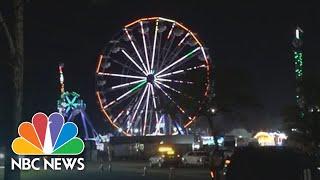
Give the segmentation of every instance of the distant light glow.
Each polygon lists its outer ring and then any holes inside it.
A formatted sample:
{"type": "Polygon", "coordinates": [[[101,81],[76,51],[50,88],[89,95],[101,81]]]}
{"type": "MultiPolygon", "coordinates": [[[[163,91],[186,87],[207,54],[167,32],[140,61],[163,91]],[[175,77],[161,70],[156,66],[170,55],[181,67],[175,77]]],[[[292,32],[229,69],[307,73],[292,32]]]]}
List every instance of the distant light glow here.
{"type": "Polygon", "coordinates": [[[138,133],[139,131],[138,127],[137,129],[136,127],[134,130],[134,133],[138,133]]]}
{"type": "Polygon", "coordinates": [[[287,138],[287,137],[284,133],[276,132],[266,132],[260,131],[253,137],[258,140],[258,143],[262,146],[281,146],[283,144],[283,140],[286,140],[287,138]]]}
{"type": "Polygon", "coordinates": [[[163,147],[159,147],[158,151],[160,152],[164,152],[173,151],[173,148],[172,147],[162,146],[163,147]]]}
{"type": "Polygon", "coordinates": [[[170,155],[174,155],[175,153],[175,151],[168,151],[167,154],[170,155]]]}
{"type": "Polygon", "coordinates": [[[296,29],[296,38],[299,39],[300,39],[300,33],[299,29],[296,29]]]}

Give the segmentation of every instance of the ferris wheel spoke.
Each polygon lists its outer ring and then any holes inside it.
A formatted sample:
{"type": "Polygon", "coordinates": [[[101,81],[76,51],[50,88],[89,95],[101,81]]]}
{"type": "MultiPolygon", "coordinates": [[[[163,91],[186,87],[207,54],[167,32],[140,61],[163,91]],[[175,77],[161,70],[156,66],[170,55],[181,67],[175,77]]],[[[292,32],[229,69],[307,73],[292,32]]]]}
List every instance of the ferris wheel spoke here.
{"type": "MultiPolygon", "coordinates": [[[[174,70],[181,66],[186,64],[187,63],[191,61],[188,61],[193,59],[191,58],[195,58],[193,57],[200,53],[200,51],[199,51],[197,52],[196,52],[187,57],[186,58],[183,62],[179,62],[179,63],[172,67],[169,68],[172,70],[174,70]]],[[[174,63],[175,63],[176,60],[175,59],[177,58],[173,59],[169,58],[171,59],[169,64],[174,63]]],[[[192,62],[194,62],[193,60],[192,62]]]]}
{"type": "Polygon", "coordinates": [[[170,86],[163,83],[157,80],[155,82],[173,91],[179,94],[181,94],[181,91],[175,89],[170,86]]]}
{"type": "Polygon", "coordinates": [[[141,70],[139,71],[135,69],[134,69],[131,67],[127,65],[116,60],[112,60],[112,62],[113,62],[120,65],[125,68],[126,68],[131,71],[141,75],[144,75],[142,71],[141,73],[141,70]]]}
{"type": "Polygon", "coordinates": [[[186,38],[190,36],[190,32],[188,32],[180,41],[178,44],[178,46],[173,50],[168,59],[169,60],[168,64],[171,64],[177,57],[184,48],[187,45],[182,43],[184,42],[186,38]],[[180,45],[183,44],[182,46],[180,45]]]}
{"type": "Polygon", "coordinates": [[[186,114],[185,110],[173,100],[173,99],[167,92],[162,89],[160,85],[156,82],[155,84],[158,89],[160,89],[160,90],[170,101],[171,99],[171,103],[172,101],[177,107],[179,111],[187,116],[189,120],[190,119],[191,120],[192,118],[186,114]]]}
{"type": "MultiPolygon", "coordinates": [[[[131,99],[130,102],[126,103],[126,105],[122,108],[125,113],[121,119],[124,119],[124,121],[122,121],[122,123],[127,124],[129,119],[130,119],[130,114],[129,109],[134,109],[135,105],[136,105],[139,98],[139,95],[137,95],[131,99]],[[134,108],[131,108],[132,107],[134,108]]],[[[139,91],[138,93],[140,93],[139,91]]]]}
{"type": "MultiPolygon", "coordinates": [[[[168,47],[164,46],[164,50],[163,50],[164,52],[162,54],[162,62],[160,66],[160,70],[162,66],[163,68],[163,66],[167,61],[167,57],[170,51],[175,38],[175,36],[171,37],[173,38],[170,38],[169,46],[168,47]]],[[[169,41],[166,41],[165,45],[167,45],[167,42],[169,41]]]]}
{"type": "Polygon", "coordinates": [[[137,113],[140,108],[140,106],[142,102],[142,101],[144,98],[146,92],[149,85],[148,83],[147,86],[145,86],[143,93],[138,103],[137,108],[136,108],[132,117],[130,121],[130,124],[127,130],[127,133],[130,131],[131,127],[134,123],[135,118],[137,113]]]}
{"type": "Polygon", "coordinates": [[[106,105],[105,104],[104,109],[108,108],[109,107],[115,103],[119,101],[123,98],[127,96],[138,89],[146,83],[145,79],[144,81],[139,84],[131,89],[125,93],[118,97],[114,100],[110,102],[106,105]]]}
{"type": "Polygon", "coordinates": [[[168,59],[165,64],[164,62],[163,64],[164,65],[159,68],[161,69],[168,64],[170,64],[174,62],[174,61],[183,49],[184,49],[185,45],[185,44],[181,46],[177,46],[172,52],[171,54],[170,52],[170,56],[166,59],[168,59]]]}
{"type": "Polygon", "coordinates": [[[145,114],[144,119],[143,131],[143,135],[145,135],[146,128],[147,124],[147,120],[148,108],[149,104],[150,92],[150,84],[146,85],[148,86],[146,102],[145,114]]]}
{"type": "Polygon", "coordinates": [[[130,35],[129,34],[128,30],[126,28],[125,31],[127,35],[127,36],[129,39],[131,43],[131,44],[135,51],[139,59],[142,64],[145,71],[141,71],[146,75],[148,74],[148,70],[145,65],[138,50],[137,49],[130,35]]]}
{"type": "Polygon", "coordinates": [[[143,39],[144,49],[146,61],[148,72],[147,70],[148,75],[150,72],[149,59],[147,49],[145,34],[143,26],[143,22],[141,21],[140,20],[141,32],[143,39]]]}
{"type": "Polygon", "coordinates": [[[145,71],[134,61],[132,57],[128,54],[127,53],[125,50],[121,50],[124,55],[135,65],[138,69],[146,75],[147,75],[148,70],[147,72],[147,70],[145,71]]]}
{"type": "Polygon", "coordinates": [[[171,79],[159,78],[155,79],[159,82],[159,81],[170,82],[184,84],[194,84],[194,82],[190,81],[186,81],[171,79]]]}
{"type": "Polygon", "coordinates": [[[156,24],[154,36],[153,47],[152,55],[151,66],[151,70],[153,70],[154,62],[155,52],[157,39],[158,27],[158,25],[159,21],[157,19],[156,24]]]}
{"type": "Polygon", "coordinates": [[[144,79],[145,81],[146,77],[140,76],[129,75],[121,74],[107,73],[99,72],[96,74],[101,75],[107,76],[120,77],[127,78],[140,79],[144,79]]]}
{"type": "Polygon", "coordinates": [[[161,51],[160,51],[162,40],[162,33],[160,33],[159,36],[159,43],[157,45],[157,59],[156,63],[157,61],[156,65],[157,63],[155,70],[158,71],[160,63],[160,59],[161,51]]]}
{"type": "Polygon", "coordinates": [[[165,58],[169,52],[169,49],[171,49],[171,47],[174,41],[175,37],[176,36],[171,36],[174,28],[175,27],[175,23],[173,23],[167,37],[167,39],[164,45],[163,52],[162,51],[161,56],[163,60],[160,66],[160,68],[163,64],[163,61],[167,59],[165,58]],[[169,46],[168,44],[169,41],[169,46]]]}
{"type": "Polygon", "coordinates": [[[119,117],[122,117],[121,119],[126,118],[128,118],[129,113],[128,112],[128,107],[127,109],[128,105],[130,107],[131,104],[138,100],[137,99],[136,97],[134,98],[133,98],[121,109],[123,109],[116,117],[113,122],[113,123],[117,123],[115,122],[117,121],[121,118],[119,117]],[[121,116],[123,115],[123,117],[121,116]]]}
{"type": "Polygon", "coordinates": [[[110,87],[112,88],[110,89],[114,89],[112,90],[125,87],[135,84],[145,81],[146,80],[139,80],[131,82],[118,85],[110,87]]]}
{"type": "Polygon", "coordinates": [[[116,123],[119,118],[121,117],[124,112],[124,110],[122,110],[116,117],[115,119],[114,117],[113,123],[116,123]]]}
{"type": "Polygon", "coordinates": [[[156,121],[158,125],[159,119],[158,120],[157,106],[155,97],[153,85],[151,85],[151,90],[153,102],[153,106],[155,111],[156,121]]]}
{"type": "Polygon", "coordinates": [[[178,94],[186,98],[191,100],[195,100],[195,98],[193,98],[193,97],[182,92],[178,90],[177,90],[174,88],[168,85],[157,80],[156,79],[156,83],[158,83],[160,85],[164,86],[166,88],[171,90],[172,91],[173,91],[178,94]]]}
{"type": "Polygon", "coordinates": [[[164,59],[169,61],[163,61],[167,63],[163,63],[163,66],[160,67],[160,69],[167,64],[171,64],[176,58],[184,48],[186,45],[187,44],[183,44],[181,47],[181,45],[190,34],[189,31],[180,41],[178,44],[179,45],[175,47],[169,55],[169,56],[164,59]]]}
{"type": "MultiPolygon", "coordinates": [[[[170,51],[172,45],[175,38],[175,37],[174,35],[172,39],[171,37],[172,33],[174,28],[175,28],[176,23],[174,22],[173,22],[170,30],[167,37],[167,40],[171,39],[170,44],[168,48],[163,48],[167,50],[165,52],[162,56],[163,59],[161,65],[160,64],[160,69],[162,68],[165,63],[167,59],[168,58],[166,58],[168,54],[170,51]]],[[[168,41],[166,41],[165,45],[167,44],[168,41]]],[[[163,46],[165,47],[167,46],[165,46],[163,46]]]]}
{"type": "Polygon", "coordinates": [[[196,66],[184,69],[173,71],[175,72],[172,72],[160,75],[157,76],[158,79],[161,78],[173,75],[184,73],[188,71],[196,70],[201,68],[205,68],[208,67],[204,64],[202,65],[196,66]]]}
{"type": "Polygon", "coordinates": [[[178,44],[178,46],[180,46],[190,34],[189,32],[184,36],[183,40],[182,38],[181,40],[178,44]]]}
{"type": "Polygon", "coordinates": [[[167,39],[169,39],[175,26],[175,23],[173,23],[167,37],[167,39]]]}
{"type": "Polygon", "coordinates": [[[197,47],[197,48],[188,53],[173,63],[169,65],[154,75],[156,76],[156,77],[170,68],[180,62],[189,57],[199,50],[200,48],[201,47],[197,47]]]}

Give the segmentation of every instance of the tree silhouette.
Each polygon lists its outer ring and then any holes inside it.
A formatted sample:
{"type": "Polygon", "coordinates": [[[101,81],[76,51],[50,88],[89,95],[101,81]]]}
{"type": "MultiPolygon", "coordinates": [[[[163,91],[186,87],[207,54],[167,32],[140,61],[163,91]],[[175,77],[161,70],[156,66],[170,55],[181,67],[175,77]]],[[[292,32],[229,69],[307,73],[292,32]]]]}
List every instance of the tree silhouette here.
{"type": "Polygon", "coordinates": [[[11,143],[13,139],[17,133],[17,128],[22,119],[22,112],[23,90],[23,79],[24,49],[23,26],[24,0],[12,0],[14,18],[10,27],[12,28],[10,32],[9,26],[0,12],[0,24],[8,41],[8,45],[10,53],[10,64],[12,68],[13,74],[12,80],[13,86],[13,96],[12,119],[8,123],[8,128],[6,147],[5,166],[5,170],[4,179],[16,180],[20,179],[20,173],[18,170],[14,171],[11,170],[11,158],[15,158],[16,156],[11,150],[11,143]]]}
{"type": "Polygon", "coordinates": [[[214,123],[214,118],[219,115],[223,115],[229,119],[234,119],[240,121],[246,121],[250,112],[261,109],[262,107],[257,98],[255,92],[255,88],[253,82],[252,75],[247,71],[239,67],[230,67],[228,68],[215,68],[216,71],[214,75],[214,82],[211,86],[210,93],[206,106],[203,110],[202,114],[206,116],[208,121],[209,127],[213,135],[217,135],[221,133],[221,129],[218,129],[218,125],[214,123]],[[214,113],[210,112],[211,107],[215,109],[214,113]]]}

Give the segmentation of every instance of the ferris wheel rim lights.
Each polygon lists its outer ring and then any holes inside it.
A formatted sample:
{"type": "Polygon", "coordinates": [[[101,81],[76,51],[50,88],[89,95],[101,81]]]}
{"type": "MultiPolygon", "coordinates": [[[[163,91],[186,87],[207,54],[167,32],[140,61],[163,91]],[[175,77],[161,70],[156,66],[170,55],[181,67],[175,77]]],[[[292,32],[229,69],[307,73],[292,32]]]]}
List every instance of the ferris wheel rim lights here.
{"type": "MultiPolygon", "coordinates": [[[[169,99],[173,102],[181,113],[185,114],[185,110],[176,103],[161,86],[166,88],[166,90],[170,90],[180,94],[182,94],[182,92],[164,83],[167,82],[172,82],[184,84],[192,84],[195,82],[172,79],[168,78],[168,76],[172,76],[178,74],[201,68],[206,68],[206,74],[204,98],[208,95],[210,80],[210,64],[206,53],[205,52],[204,48],[193,32],[180,23],[170,19],[159,17],[151,17],[147,18],[142,18],[125,25],[123,30],[135,52],[135,57],[131,56],[124,48],[120,50],[123,55],[134,64],[137,69],[139,69],[144,76],[133,75],[102,72],[100,71],[102,63],[106,55],[102,54],[99,57],[96,70],[96,74],[100,76],[110,76],[122,78],[136,79],[133,81],[111,87],[111,89],[117,89],[135,84],[135,86],[128,91],[106,105],[103,101],[103,94],[97,89],[96,94],[100,108],[104,115],[111,125],[117,129],[121,133],[127,136],[131,136],[134,134],[129,132],[134,122],[141,104],[146,95],[147,101],[146,99],[144,118],[140,119],[144,125],[142,129],[143,135],[146,135],[147,119],[148,110],[149,105],[156,109],[157,109],[157,105],[154,91],[154,87],[156,87],[169,99]],[[195,48],[163,68],[158,72],[154,72],[155,57],[158,34],[160,21],[168,22],[172,23],[171,28],[166,39],[169,39],[175,27],[179,27],[186,31],[186,33],[179,42],[177,46],[181,46],[190,35],[198,47],[195,48]],[[123,109],[114,119],[107,109],[115,103],[121,100],[128,95],[133,93],[143,85],[145,86],[142,94],[136,107],[127,130],[124,130],[120,125],[116,124],[119,117],[123,115],[125,111],[123,109]],[[171,72],[167,72],[172,67],[190,57],[195,55],[198,51],[202,54],[204,62],[203,64],[178,70],[171,72]],[[133,40],[133,35],[130,35],[128,29],[135,25],[140,25],[140,30],[141,30],[144,53],[140,54],[138,49],[133,40]],[[148,55],[148,51],[145,34],[144,21],[155,21],[153,41],[150,46],[151,56],[148,55]],[[150,98],[152,102],[149,103],[150,98]],[[138,59],[140,61],[134,61],[138,59]],[[143,55],[145,59],[142,58],[143,55]],[[144,59],[146,63],[145,66],[144,59]]],[[[195,121],[196,115],[190,116],[186,115],[188,120],[182,126],[186,128],[195,121]]],[[[156,122],[159,123],[159,115],[156,111],[155,114],[156,122]]]]}

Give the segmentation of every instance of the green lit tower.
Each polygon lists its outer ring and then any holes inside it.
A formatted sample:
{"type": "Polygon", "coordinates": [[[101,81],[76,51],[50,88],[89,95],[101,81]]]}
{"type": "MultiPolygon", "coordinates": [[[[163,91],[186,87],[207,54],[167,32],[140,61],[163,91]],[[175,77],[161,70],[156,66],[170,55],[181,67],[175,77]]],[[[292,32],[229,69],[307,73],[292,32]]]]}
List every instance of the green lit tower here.
{"type": "Polygon", "coordinates": [[[303,43],[302,38],[303,30],[299,27],[298,26],[295,30],[295,36],[292,42],[293,47],[295,71],[296,85],[296,101],[299,112],[298,111],[299,119],[303,119],[305,115],[305,99],[303,93],[303,74],[304,76],[303,67],[303,56],[302,47],[303,43]]]}

